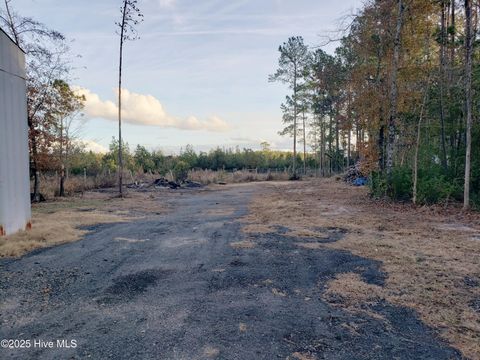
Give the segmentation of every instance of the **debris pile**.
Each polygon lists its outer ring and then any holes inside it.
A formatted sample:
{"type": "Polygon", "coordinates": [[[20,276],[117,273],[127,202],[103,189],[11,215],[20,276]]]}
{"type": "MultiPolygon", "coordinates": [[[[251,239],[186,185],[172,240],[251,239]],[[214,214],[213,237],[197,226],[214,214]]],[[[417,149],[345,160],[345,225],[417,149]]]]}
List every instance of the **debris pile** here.
{"type": "Polygon", "coordinates": [[[135,181],[135,182],[127,185],[127,188],[134,189],[144,189],[153,187],[158,189],[161,188],[179,189],[180,188],[199,188],[204,186],[200,183],[188,180],[186,180],[183,182],[179,182],[171,181],[163,177],[156,179],[152,183],[135,181]]]}
{"type": "Polygon", "coordinates": [[[361,172],[359,163],[358,163],[353,166],[349,167],[343,177],[343,180],[348,183],[355,186],[363,186],[367,185],[368,181],[368,178],[361,172]]]}
{"type": "Polygon", "coordinates": [[[168,187],[172,189],[176,189],[182,186],[178,183],[173,181],[169,181],[168,179],[162,177],[155,180],[153,184],[156,187],[168,187]]]}

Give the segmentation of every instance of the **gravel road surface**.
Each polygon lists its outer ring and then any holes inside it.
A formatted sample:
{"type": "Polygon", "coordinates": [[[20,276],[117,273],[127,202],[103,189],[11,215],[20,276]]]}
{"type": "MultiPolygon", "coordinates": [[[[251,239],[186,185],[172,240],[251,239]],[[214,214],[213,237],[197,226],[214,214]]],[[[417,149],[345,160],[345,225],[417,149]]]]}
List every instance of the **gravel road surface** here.
{"type": "MultiPolygon", "coordinates": [[[[264,184],[249,184],[208,191],[186,193],[171,200],[171,211],[166,215],[151,216],[124,223],[97,225],[80,241],[37,251],[18,259],[0,260],[0,339],[31,340],[30,347],[21,349],[0,349],[0,359],[301,359],[461,359],[459,353],[437,338],[433,332],[421,322],[413,311],[385,303],[375,304],[375,310],[385,319],[347,311],[321,300],[325,284],[339,273],[356,272],[368,283],[382,285],[386,275],[380,271],[380,264],[342,251],[321,248],[312,250],[298,247],[293,243],[312,239],[299,239],[288,235],[288,229],[281,227],[270,233],[253,235],[254,247],[240,248],[230,244],[245,240],[241,218],[248,213],[249,200],[266,189],[264,184]],[[53,348],[47,347],[52,340],[53,348]]],[[[317,228],[325,234],[323,241],[336,241],[345,235],[343,229],[317,228]]]]}

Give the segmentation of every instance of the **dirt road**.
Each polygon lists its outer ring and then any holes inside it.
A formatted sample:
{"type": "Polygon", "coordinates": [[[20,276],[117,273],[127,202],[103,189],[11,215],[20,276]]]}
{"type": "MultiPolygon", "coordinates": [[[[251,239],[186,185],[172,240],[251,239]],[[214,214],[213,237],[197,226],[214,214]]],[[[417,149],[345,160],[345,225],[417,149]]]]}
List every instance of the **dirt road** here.
{"type": "MultiPolygon", "coordinates": [[[[176,197],[171,204],[172,211],[165,215],[156,215],[126,223],[97,225],[91,233],[79,241],[31,253],[19,259],[1,260],[0,265],[0,338],[32,340],[29,349],[0,349],[1,359],[305,359],[444,359],[461,358],[458,352],[441,341],[417,317],[413,311],[384,302],[374,305],[383,318],[369,314],[349,312],[324,301],[323,294],[327,282],[339,274],[355,272],[368,284],[382,285],[385,279],[378,262],[355,256],[346,251],[322,247],[298,247],[293,243],[313,241],[311,237],[303,239],[288,234],[288,228],[277,227],[275,231],[250,235],[248,240],[242,229],[250,200],[265,190],[265,184],[248,184],[176,197]],[[76,347],[58,348],[56,339],[76,340],[76,347]],[[34,346],[33,340],[54,341],[53,349],[34,346]]],[[[315,230],[321,235],[315,242],[335,242],[345,235],[344,229],[323,227],[315,230]]]]}

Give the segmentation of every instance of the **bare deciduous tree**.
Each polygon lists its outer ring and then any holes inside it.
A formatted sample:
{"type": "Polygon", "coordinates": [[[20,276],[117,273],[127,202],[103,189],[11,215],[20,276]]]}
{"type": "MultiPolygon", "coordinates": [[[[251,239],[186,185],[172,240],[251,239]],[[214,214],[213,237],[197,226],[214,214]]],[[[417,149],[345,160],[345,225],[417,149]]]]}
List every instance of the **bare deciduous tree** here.
{"type": "Polygon", "coordinates": [[[51,108],[47,112],[46,116],[52,118],[52,122],[56,124],[57,133],[56,136],[56,143],[58,146],[58,159],[60,170],[60,182],[58,195],[62,197],[65,196],[65,181],[68,170],[68,164],[69,152],[76,134],[79,130],[79,127],[74,127],[74,123],[84,106],[85,96],[76,94],[64,80],[55,80],[53,83],[53,99],[51,108]]]}
{"type": "Polygon", "coordinates": [[[69,49],[62,34],[31,18],[18,15],[11,7],[11,0],[4,0],[4,9],[0,9],[0,23],[14,40],[26,53],[27,109],[27,118],[29,130],[30,167],[34,180],[32,199],[35,202],[40,200],[40,180],[39,173],[44,162],[48,161],[44,155],[54,140],[55,124],[45,114],[52,105],[52,84],[55,79],[67,79],[69,72],[69,63],[66,57],[69,49]]]}

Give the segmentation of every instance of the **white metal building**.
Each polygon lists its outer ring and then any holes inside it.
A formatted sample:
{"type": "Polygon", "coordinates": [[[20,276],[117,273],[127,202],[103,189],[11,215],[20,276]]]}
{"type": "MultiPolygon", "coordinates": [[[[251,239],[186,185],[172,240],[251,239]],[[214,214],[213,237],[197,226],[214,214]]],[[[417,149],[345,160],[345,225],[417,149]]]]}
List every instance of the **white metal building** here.
{"type": "Polygon", "coordinates": [[[27,106],[26,89],[25,54],[9,37],[5,32],[0,29],[0,235],[7,235],[30,227],[31,212],[30,201],[30,187],[28,141],[27,106]]]}

